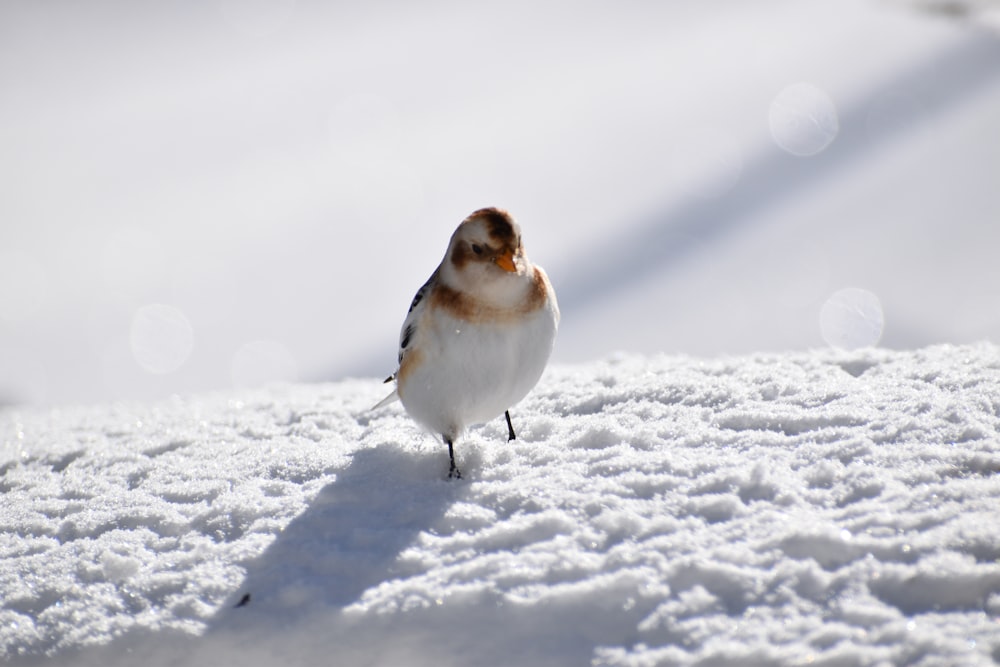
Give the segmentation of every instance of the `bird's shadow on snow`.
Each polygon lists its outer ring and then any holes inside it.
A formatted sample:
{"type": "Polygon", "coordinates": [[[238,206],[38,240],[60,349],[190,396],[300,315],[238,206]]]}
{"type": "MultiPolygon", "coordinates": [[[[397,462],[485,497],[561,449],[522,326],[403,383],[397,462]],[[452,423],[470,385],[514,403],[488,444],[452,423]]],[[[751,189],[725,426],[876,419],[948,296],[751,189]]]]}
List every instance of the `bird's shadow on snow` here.
{"type": "Polygon", "coordinates": [[[350,464],[312,500],[305,512],[296,517],[261,555],[247,564],[247,575],[242,585],[209,624],[208,635],[251,627],[261,621],[273,630],[275,617],[293,624],[298,618],[339,612],[359,599],[366,590],[399,576],[395,566],[399,556],[421,533],[432,529],[460,493],[463,484],[448,482],[442,473],[442,457],[427,456],[427,452],[409,451],[389,444],[356,452],[350,464]]]}
{"type": "MultiPolygon", "coordinates": [[[[210,664],[238,664],[248,667],[276,664],[313,664],[326,657],[316,652],[330,649],[328,632],[345,633],[340,620],[344,610],[370,588],[399,577],[396,568],[399,555],[424,531],[432,530],[466,486],[446,479],[447,456],[430,456],[426,450],[408,450],[390,443],[356,452],[348,465],[314,497],[305,511],[293,519],[263,552],[245,562],[246,577],[197,636],[173,629],[133,629],[107,645],[70,651],[59,656],[56,664],[83,666],[210,664]]],[[[39,656],[38,661],[27,660],[24,665],[51,664],[39,656]]],[[[220,580],[219,587],[233,585],[220,580]]]]}

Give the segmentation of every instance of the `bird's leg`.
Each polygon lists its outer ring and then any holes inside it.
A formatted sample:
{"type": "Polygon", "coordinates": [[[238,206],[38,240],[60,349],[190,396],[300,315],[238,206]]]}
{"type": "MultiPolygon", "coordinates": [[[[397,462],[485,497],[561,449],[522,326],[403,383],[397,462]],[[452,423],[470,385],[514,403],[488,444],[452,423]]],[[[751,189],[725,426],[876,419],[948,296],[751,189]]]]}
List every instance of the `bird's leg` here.
{"type": "Polygon", "coordinates": [[[449,449],[450,465],[450,469],[448,477],[450,479],[461,479],[461,473],[455,463],[453,443],[452,439],[448,436],[444,436],[444,440],[449,449]]]}
{"type": "Polygon", "coordinates": [[[505,416],[508,428],[508,442],[512,441],[516,439],[516,435],[513,428],[510,415],[509,410],[505,411],[505,416]]]}

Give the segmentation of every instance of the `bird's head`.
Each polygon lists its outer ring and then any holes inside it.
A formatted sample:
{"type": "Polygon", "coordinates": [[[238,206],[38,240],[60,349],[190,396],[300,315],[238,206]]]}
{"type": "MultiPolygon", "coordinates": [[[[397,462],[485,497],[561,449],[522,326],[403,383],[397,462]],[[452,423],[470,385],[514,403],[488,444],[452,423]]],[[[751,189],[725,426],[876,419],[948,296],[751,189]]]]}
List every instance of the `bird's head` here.
{"type": "Polygon", "coordinates": [[[504,285],[512,285],[511,278],[530,276],[530,266],[522,246],[520,227],[505,210],[494,208],[484,208],[474,212],[461,223],[453,234],[443,266],[442,279],[453,288],[472,293],[493,287],[502,289],[504,285]]]}

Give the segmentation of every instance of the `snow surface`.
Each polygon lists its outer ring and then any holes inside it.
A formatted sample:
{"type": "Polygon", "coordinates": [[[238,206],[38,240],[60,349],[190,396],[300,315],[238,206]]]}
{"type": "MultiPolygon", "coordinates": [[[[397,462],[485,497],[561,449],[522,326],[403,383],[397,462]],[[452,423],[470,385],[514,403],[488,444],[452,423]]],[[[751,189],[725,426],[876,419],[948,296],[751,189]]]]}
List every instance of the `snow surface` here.
{"type": "Polygon", "coordinates": [[[564,319],[554,358],[559,363],[588,362],[618,351],[712,355],[809,349],[824,345],[821,309],[844,288],[863,288],[877,299],[885,318],[880,345],[900,349],[1000,339],[1000,196],[1000,35],[955,17],[962,0],[931,0],[950,13],[918,11],[900,0],[720,0],[716,2],[627,2],[508,0],[503,3],[335,3],[310,0],[208,0],[197,2],[3,0],[0,17],[0,403],[51,405],[141,400],[254,385],[262,379],[336,380],[391,371],[399,327],[413,294],[435,268],[458,221],[481,205],[505,205],[520,219],[531,258],[546,268],[560,296],[564,319]],[[806,157],[783,150],[773,129],[810,128],[811,106],[788,108],[787,92],[804,85],[836,112],[837,132],[824,150],[806,157]]]}
{"type": "Polygon", "coordinates": [[[769,354],[711,360],[673,356],[622,356],[588,364],[555,366],[513,414],[520,438],[508,444],[502,419],[476,429],[456,449],[467,479],[447,482],[447,452],[395,407],[370,412],[385,388],[376,379],[278,387],[160,402],[46,410],[9,408],[0,413],[0,655],[14,665],[336,664],[341,665],[990,665],[1000,656],[1000,347],[985,344],[894,352],[881,350],[769,354]]]}

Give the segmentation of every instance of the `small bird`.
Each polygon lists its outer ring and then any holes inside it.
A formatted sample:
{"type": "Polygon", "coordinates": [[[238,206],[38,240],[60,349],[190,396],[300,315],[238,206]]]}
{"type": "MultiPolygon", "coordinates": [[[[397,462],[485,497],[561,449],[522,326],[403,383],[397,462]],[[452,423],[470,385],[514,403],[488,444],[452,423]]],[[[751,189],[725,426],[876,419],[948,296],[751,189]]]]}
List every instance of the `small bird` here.
{"type": "Polygon", "coordinates": [[[516,438],[508,410],[534,388],[551,355],[560,316],[554,291],[544,270],[530,262],[523,248],[520,227],[505,210],[485,207],[470,214],[453,233],[446,254],[437,269],[415,295],[401,329],[397,370],[385,382],[395,381],[395,390],[374,407],[378,408],[400,399],[408,414],[426,429],[441,435],[449,451],[450,465],[449,478],[462,478],[454,457],[454,444],[468,426],[505,414],[509,441],[516,438]]]}

